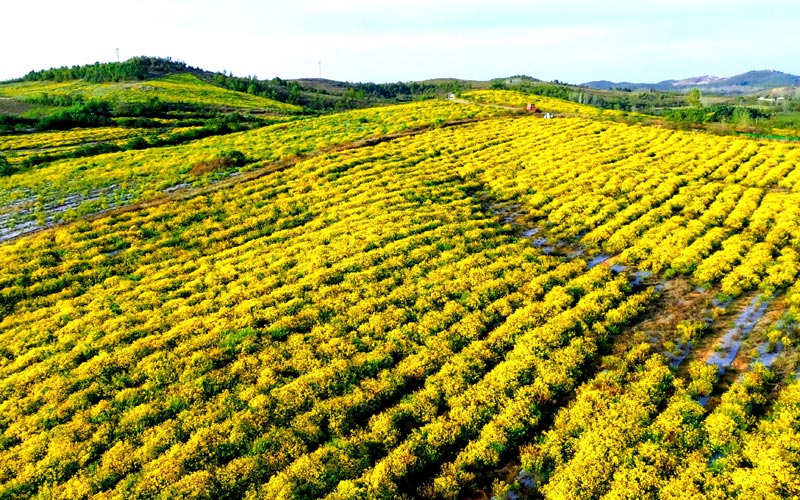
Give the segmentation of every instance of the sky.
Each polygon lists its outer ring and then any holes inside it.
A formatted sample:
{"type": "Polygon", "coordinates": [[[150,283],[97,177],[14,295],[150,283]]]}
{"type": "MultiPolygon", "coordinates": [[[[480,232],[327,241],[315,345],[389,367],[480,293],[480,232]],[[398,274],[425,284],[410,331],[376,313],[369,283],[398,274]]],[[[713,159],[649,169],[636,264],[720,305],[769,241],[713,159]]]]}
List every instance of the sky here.
{"type": "Polygon", "coordinates": [[[143,0],[123,2],[115,0],[27,0],[10,2],[2,7],[3,26],[0,32],[0,81],[19,77],[31,70],[114,61],[140,55],[168,57],[205,69],[264,79],[318,77],[344,81],[397,82],[442,77],[481,80],[523,74],[544,80],[580,83],[595,80],[650,82],[704,75],[731,76],[751,70],[772,69],[800,75],[799,1],[795,0],[657,0],[619,1],[580,0],[539,2],[518,0],[224,0],[143,0]]]}

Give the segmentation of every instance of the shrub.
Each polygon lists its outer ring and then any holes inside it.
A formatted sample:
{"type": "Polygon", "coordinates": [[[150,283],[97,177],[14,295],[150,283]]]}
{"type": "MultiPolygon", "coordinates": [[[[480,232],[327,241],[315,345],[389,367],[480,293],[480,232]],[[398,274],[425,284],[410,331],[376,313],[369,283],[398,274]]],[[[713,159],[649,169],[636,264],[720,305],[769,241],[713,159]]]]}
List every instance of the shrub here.
{"type": "Polygon", "coordinates": [[[5,176],[10,175],[17,172],[18,170],[16,167],[10,164],[5,156],[0,155],[0,176],[5,176]]]}
{"type": "Polygon", "coordinates": [[[124,146],[124,150],[139,150],[148,148],[150,145],[148,141],[144,138],[140,136],[129,139],[124,146]]]}
{"type": "Polygon", "coordinates": [[[215,171],[233,167],[240,167],[246,164],[247,160],[244,154],[235,150],[223,151],[215,158],[198,162],[193,165],[191,171],[192,175],[200,175],[215,171]]]}

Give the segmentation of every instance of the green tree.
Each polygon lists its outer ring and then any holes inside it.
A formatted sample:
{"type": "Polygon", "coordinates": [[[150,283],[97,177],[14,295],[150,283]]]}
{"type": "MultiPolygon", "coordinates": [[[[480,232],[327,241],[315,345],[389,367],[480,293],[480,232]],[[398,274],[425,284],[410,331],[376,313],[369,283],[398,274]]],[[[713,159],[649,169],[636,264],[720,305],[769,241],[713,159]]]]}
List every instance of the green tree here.
{"type": "Polygon", "coordinates": [[[734,125],[738,127],[749,127],[753,125],[752,116],[748,108],[742,107],[737,107],[733,112],[731,120],[734,125]]]}
{"type": "Polygon", "coordinates": [[[700,90],[696,88],[692,88],[689,92],[687,96],[687,100],[689,104],[694,107],[702,107],[701,98],[701,94],[700,90]]]}
{"type": "Polygon", "coordinates": [[[300,89],[298,84],[293,81],[290,85],[289,99],[288,97],[287,102],[293,104],[297,104],[299,101],[299,93],[300,89]]]}

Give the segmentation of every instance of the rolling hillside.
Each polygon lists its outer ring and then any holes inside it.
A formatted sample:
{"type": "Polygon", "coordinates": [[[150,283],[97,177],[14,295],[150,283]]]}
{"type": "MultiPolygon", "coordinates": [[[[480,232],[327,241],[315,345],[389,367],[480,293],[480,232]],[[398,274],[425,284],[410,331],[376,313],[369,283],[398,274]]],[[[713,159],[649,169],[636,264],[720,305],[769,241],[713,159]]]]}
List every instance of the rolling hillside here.
{"type": "Polygon", "coordinates": [[[142,81],[129,81],[96,83],[79,80],[60,82],[46,82],[36,81],[13,83],[0,85],[0,96],[21,100],[40,100],[44,95],[53,98],[79,95],[88,100],[93,99],[112,102],[139,103],[154,99],[169,103],[176,103],[234,109],[245,111],[263,111],[298,112],[302,108],[273,100],[225,89],[210,84],[189,73],[178,73],[142,81]]]}
{"type": "MultiPolygon", "coordinates": [[[[797,335],[800,304],[800,147],[795,143],[667,129],[647,117],[505,90],[477,90],[448,101],[437,99],[315,116],[296,116],[286,107],[280,122],[169,143],[176,130],[112,126],[0,136],[12,168],[0,180],[0,493],[1,498],[244,498],[250,499],[555,498],[785,498],[800,495],[800,354],[797,335]],[[114,143],[120,150],[21,165],[37,149],[67,152],[98,142],[114,143]],[[528,102],[555,116],[521,111],[528,102]],[[148,137],[143,148],[126,147],[136,138],[148,137]]],[[[266,110],[268,102],[208,88],[194,76],[176,75],[140,83],[62,84],[125,101],[150,92],[196,104],[266,110]]],[[[37,86],[17,82],[14,93],[37,86]]]]}

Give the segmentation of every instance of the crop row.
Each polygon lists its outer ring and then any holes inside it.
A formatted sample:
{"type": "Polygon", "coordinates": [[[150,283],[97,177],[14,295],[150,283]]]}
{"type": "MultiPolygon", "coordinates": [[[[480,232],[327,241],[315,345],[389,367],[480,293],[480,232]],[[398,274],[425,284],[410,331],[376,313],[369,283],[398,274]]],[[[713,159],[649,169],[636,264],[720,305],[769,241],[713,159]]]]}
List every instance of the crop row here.
{"type": "MultiPolygon", "coordinates": [[[[774,491],[793,493],[792,440],[755,447],[763,435],[794,437],[797,385],[787,384],[774,403],[766,396],[775,375],[758,368],[727,390],[716,408],[706,410],[694,400],[715,389],[714,371],[696,362],[685,382],[649,344],[634,344],[628,354],[605,356],[618,337],[658,297],[651,287],[631,287],[627,273],[572,257],[580,249],[617,254],[615,260],[668,275],[681,274],[730,296],[755,288],[786,294],[790,313],[796,309],[799,237],[793,146],[675,132],[576,117],[547,120],[525,115],[440,128],[370,146],[322,154],[230,188],[61,227],[0,246],[0,493],[12,499],[41,495],[65,498],[161,497],[346,498],[448,497],[459,495],[516,456],[534,483],[500,487],[530,489],[552,498],[678,492],[690,482],[712,491],[743,495],[754,490],[744,470],[750,463],[767,473],[774,462],[784,472],[774,491]],[[547,256],[521,232],[535,226],[557,250],[547,256]],[[494,212],[512,202],[518,212],[501,221],[494,212]],[[734,487],[721,486],[720,470],[734,487]]],[[[293,122],[224,138],[251,158],[285,159],[291,146],[308,152],[409,126],[495,111],[458,103],[423,103],[293,122]]],[[[161,182],[172,182],[168,161],[149,156],[148,173],[161,182]]],[[[110,180],[124,168],[105,164],[110,180]]],[[[186,147],[185,154],[204,155],[203,149],[186,147]]],[[[222,137],[201,143],[211,151],[222,137]]]]}

